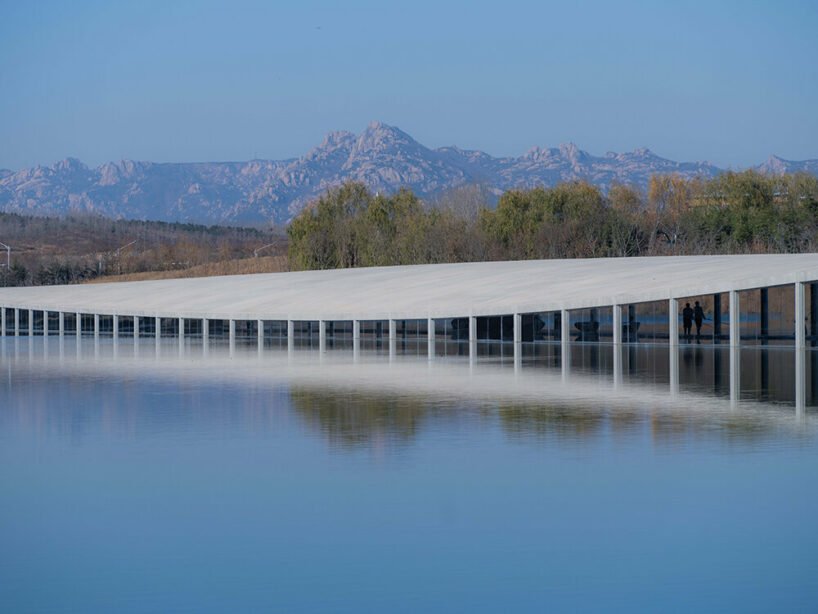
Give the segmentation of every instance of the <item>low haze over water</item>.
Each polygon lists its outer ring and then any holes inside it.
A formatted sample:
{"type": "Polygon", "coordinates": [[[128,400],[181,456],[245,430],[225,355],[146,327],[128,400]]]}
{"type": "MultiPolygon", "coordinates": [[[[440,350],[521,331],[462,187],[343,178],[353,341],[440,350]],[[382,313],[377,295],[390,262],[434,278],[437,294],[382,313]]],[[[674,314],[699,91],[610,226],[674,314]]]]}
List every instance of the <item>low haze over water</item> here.
{"type": "Polygon", "coordinates": [[[818,489],[815,378],[809,376],[806,409],[793,408],[793,348],[749,348],[741,354],[741,401],[732,404],[724,381],[729,357],[718,346],[679,349],[679,393],[668,390],[668,347],[641,347],[624,356],[623,381],[612,380],[610,347],[594,353],[578,345],[567,377],[546,357],[517,363],[503,355],[441,358],[431,363],[421,356],[336,350],[223,354],[190,344],[180,353],[176,344],[94,342],[35,338],[0,340],[0,603],[7,612],[618,611],[813,611],[818,605],[818,489]]]}

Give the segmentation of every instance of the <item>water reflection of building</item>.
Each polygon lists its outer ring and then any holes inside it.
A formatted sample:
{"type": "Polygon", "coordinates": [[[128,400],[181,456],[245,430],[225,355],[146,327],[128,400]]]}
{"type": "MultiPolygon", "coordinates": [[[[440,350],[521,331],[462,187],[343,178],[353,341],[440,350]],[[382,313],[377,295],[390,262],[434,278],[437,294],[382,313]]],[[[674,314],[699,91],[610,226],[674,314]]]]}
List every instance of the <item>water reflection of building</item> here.
{"type": "MultiPolygon", "coordinates": [[[[572,353],[568,379],[559,361],[560,346],[551,346],[549,352],[531,353],[522,363],[513,357],[486,355],[473,362],[468,356],[434,362],[405,355],[386,361],[376,351],[360,354],[340,350],[323,355],[310,352],[213,352],[205,357],[200,346],[188,344],[181,353],[175,344],[130,343],[101,340],[74,342],[20,339],[0,341],[0,364],[7,368],[10,387],[19,373],[29,373],[25,391],[16,386],[16,406],[3,409],[0,420],[13,420],[17,426],[43,433],[70,433],[77,443],[99,431],[131,438],[168,430],[183,430],[203,420],[250,433],[272,432],[282,420],[298,419],[339,449],[380,448],[385,452],[410,445],[426,430],[453,423],[497,422],[510,438],[535,441],[552,437],[581,440],[602,435],[650,432],[657,442],[671,443],[675,438],[706,433],[715,424],[735,440],[748,441],[812,417],[811,412],[799,418],[786,406],[767,405],[793,403],[794,353],[782,348],[748,348],[742,351],[740,380],[742,405],[739,410],[730,402],[731,378],[729,367],[731,347],[695,346],[678,348],[674,392],[671,355],[665,347],[643,344],[628,346],[617,360],[614,345],[578,344],[572,353]],[[611,370],[618,365],[623,379],[611,378],[611,370]],[[83,401],[91,395],[95,400],[92,406],[83,401]]],[[[810,358],[808,369],[814,374],[818,363],[810,358]]]]}

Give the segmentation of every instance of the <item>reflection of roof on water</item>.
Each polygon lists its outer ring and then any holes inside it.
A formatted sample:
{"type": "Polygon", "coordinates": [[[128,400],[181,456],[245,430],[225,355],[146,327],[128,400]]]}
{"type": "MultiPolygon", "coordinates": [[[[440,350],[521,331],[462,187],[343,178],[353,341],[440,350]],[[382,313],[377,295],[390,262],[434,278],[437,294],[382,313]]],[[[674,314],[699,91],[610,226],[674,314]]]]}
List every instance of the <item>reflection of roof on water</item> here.
{"type": "Polygon", "coordinates": [[[128,315],[226,319],[319,320],[440,318],[534,312],[642,302],[778,285],[818,279],[818,255],[811,254],[777,255],[705,256],[493,262],[405,266],[87,285],[0,289],[0,305],[73,312],[128,315]]]}
{"type": "Polygon", "coordinates": [[[721,422],[756,427],[814,431],[818,425],[816,417],[810,414],[797,416],[792,407],[747,400],[735,406],[726,398],[691,392],[671,393],[667,385],[627,381],[615,386],[609,375],[573,373],[565,381],[558,370],[539,366],[516,369],[511,364],[450,358],[432,362],[412,356],[397,356],[389,363],[378,353],[362,352],[357,360],[348,352],[329,352],[323,355],[308,351],[265,351],[261,356],[254,350],[236,351],[232,358],[227,350],[212,349],[207,357],[199,354],[180,356],[176,343],[165,344],[157,358],[154,342],[140,343],[140,356],[134,357],[133,342],[122,342],[116,355],[111,341],[96,344],[90,340],[83,341],[79,358],[74,340],[65,342],[61,357],[57,340],[51,339],[42,353],[43,339],[36,339],[33,352],[28,351],[28,341],[0,340],[5,364],[22,363],[45,374],[50,371],[88,374],[102,378],[106,372],[136,374],[140,379],[158,378],[207,383],[243,384],[267,387],[286,385],[325,391],[433,399],[457,399],[492,405],[509,403],[534,407],[563,408],[578,412],[638,412],[670,418],[691,419],[711,424],[721,422]]]}

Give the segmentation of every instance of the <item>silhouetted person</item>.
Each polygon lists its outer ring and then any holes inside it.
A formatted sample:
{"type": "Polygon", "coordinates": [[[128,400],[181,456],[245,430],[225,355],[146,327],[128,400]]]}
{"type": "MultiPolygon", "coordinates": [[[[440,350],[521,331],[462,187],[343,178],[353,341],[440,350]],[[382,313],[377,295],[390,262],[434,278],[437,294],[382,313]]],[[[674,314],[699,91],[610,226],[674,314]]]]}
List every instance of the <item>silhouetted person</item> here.
{"type": "Polygon", "coordinates": [[[686,303],[682,313],[684,336],[688,338],[691,336],[691,331],[694,313],[694,311],[691,307],[689,303],[686,303]]]}
{"type": "Polygon", "coordinates": [[[697,338],[700,337],[700,334],[703,321],[705,317],[704,312],[699,302],[696,300],[693,312],[693,318],[696,326],[697,332],[697,338]]]}

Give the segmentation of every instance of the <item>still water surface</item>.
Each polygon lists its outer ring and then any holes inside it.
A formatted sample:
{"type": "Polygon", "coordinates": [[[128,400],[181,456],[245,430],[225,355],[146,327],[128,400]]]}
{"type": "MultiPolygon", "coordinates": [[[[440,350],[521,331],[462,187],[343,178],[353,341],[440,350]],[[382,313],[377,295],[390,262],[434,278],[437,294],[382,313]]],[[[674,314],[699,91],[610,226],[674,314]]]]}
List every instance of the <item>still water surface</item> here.
{"type": "Polygon", "coordinates": [[[580,359],[567,380],[548,360],[517,365],[496,358],[446,359],[430,364],[420,357],[333,354],[320,358],[313,352],[199,356],[191,347],[180,357],[174,347],[95,346],[4,340],[0,374],[0,605],[3,612],[146,612],[729,611],[815,611],[818,606],[818,438],[814,406],[797,414],[787,397],[789,353],[756,349],[741,363],[759,365],[759,352],[766,352],[767,380],[758,382],[761,367],[742,371],[743,401],[732,405],[713,373],[717,348],[680,362],[681,393],[667,393],[666,349],[644,351],[620,385],[613,385],[606,361],[580,359]]]}

